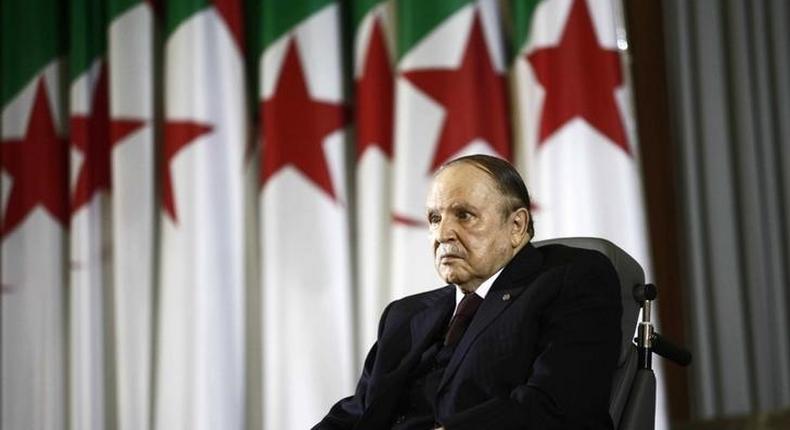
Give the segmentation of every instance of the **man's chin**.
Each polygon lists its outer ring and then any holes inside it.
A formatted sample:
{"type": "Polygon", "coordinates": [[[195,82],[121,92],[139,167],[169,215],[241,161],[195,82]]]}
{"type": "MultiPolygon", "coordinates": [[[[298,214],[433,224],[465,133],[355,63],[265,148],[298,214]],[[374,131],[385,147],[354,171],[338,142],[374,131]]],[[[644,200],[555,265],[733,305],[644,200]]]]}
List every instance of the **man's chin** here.
{"type": "Polygon", "coordinates": [[[442,280],[443,279],[449,284],[453,284],[458,285],[462,284],[468,280],[467,278],[454,273],[448,274],[444,274],[443,272],[442,276],[442,280]]]}

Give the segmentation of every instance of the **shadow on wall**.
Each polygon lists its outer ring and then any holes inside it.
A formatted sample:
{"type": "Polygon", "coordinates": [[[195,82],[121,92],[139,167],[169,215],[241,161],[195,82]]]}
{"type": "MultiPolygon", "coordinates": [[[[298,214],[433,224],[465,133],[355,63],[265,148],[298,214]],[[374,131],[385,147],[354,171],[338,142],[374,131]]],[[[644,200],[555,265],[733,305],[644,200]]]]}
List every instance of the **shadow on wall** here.
{"type": "Polygon", "coordinates": [[[725,419],[708,420],[702,421],[693,421],[673,426],[674,430],[769,430],[781,430],[790,429],[790,408],[772,412],[755,414],[750,416],[736,417],[725,419]]]}

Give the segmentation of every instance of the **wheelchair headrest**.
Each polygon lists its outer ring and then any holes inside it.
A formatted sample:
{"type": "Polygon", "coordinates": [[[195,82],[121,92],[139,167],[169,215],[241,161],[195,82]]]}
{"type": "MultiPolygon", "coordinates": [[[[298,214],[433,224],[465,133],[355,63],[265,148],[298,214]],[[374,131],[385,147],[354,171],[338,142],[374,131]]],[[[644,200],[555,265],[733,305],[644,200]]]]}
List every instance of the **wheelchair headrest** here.
{"type": "Polygon", "coordinates": [[[639,313],[639,307],[633,298],[633,286],[644,283],[644,272],[639,263],[623,250],[609,241],[602,238],[580,237],[543,240],[532,244],[537,247],[550,244],[560,244],[573,247],[595,250],[600,252],[609,258],[618,275],[621,288],[621,297],[623,312],[621,320],[621,328],[622,332],[621,347],[618,363],[618,367],[622,367],[626,360],[630,351],[639,313]]]}

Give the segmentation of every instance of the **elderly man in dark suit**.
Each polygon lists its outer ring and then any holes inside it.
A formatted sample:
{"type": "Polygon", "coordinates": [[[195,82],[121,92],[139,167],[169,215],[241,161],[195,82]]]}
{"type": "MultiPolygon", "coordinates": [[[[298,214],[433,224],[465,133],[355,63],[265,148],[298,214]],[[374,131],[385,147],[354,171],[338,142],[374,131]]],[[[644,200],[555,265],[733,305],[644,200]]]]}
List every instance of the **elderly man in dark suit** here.
{"type": "Polygon", "coordinates": [[[315,429],[551,429],[612,429],[608,410],[611,382],[619,351],[621,306],[617,275],[608,259],[598,252],[554,245],[536,248],[529,242],[533,235],[529,196],[522,179],[509,163],[493,157],[476,155],[455,159],[437,171],[427,201],[427,219],[431,230],[436,269],[449,286],[397,300],[386,308],[381,318],[377,342],[367,356],[355,393],[335,404],[315,429]]]}

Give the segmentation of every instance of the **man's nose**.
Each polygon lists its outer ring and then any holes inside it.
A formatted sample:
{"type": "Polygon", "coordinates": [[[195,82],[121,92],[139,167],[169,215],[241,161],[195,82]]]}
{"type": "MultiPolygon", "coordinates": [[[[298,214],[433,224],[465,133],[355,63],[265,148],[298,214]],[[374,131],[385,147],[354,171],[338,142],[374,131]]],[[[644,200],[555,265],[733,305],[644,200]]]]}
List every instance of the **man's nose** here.
{"type": "Polygon", "coordinates": [[[437,242],[442,243],[452,240],[456,239],[456,226],[454,222],[445,218],[441,220],[434,231],[434,237],[437,242]]]}

